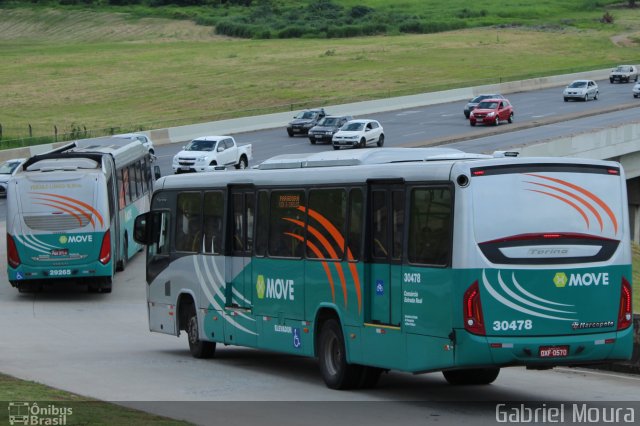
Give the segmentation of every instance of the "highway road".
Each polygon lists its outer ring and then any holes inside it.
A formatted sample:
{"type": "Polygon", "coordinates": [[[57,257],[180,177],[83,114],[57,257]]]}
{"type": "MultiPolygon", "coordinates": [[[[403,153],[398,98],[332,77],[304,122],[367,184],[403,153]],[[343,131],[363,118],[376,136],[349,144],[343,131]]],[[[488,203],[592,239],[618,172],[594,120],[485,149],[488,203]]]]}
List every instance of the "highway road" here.
{"type": "MultiPolygon", "coordinates": [[[[513,146],[595,130],[638,120],[640,116],[640,99],[634,99],[631,93],[632,84],[610,84],[608,80],[598,81],[600,89],[600,100],[584,102],[563,102],[561,87],[509,94],[507,96],[515,108],[515,123],[497,126],[481,126],[471,127],[463,114],[463,108],[466,102],[454,102],[369,115],[365,117],[379,120],[385,129],[385,146],[424,146],[444,144],[469,152],[490,152],[507,149],[513,146]]],[[[288,153],[310,153],[333,149],[327,144],[311,145],[305,136],[287,137],[284,122],[281,128],[233,134],[239,144],[249,143],[253,145],[254,160],[251,165],[257,164],[272,156],[288,153]]],[[[171,160],[184,143],[158,146],[156,151],[163,175],[171,173],[171,160]]],[[[366,149],[378,149],[373,146],[366,149]]],[[[357,110],[352,113],[357,116],[357,110]]],[[[326,112],[331,113],[330,107],[326,112]]]]}
{"type": "MultiPolygon", "coordinates": [[[[348,424],[387,425],[391,423],[498,424],[496,404],[507,402],[533,407],[544,402],[544,408],[564,406],[567,419],[571,420],[574,402],[585,403],[593,413],[602,413],[601,405],[612,402],[627,413],[631,408],[636,422],[640,415],[640,377],[597,370],[562,368],[546,371],[532,371],[521,368],[504,368],[494,385],[480,387],[456,387],[447,385],[440,373],[415,375],[393,372],[383,375],[377,389],[365,391],[334,391],[325,387],[314,360],[231,346],[219,346],[216,359],[199,361],[190,357],[185,335],[178,338],[148,332],[144,275],[144,254],[138,254],[116,278],[112,294],[89,294],[81,288],[67,287],[42,293],[21,294],[9,286],[4,266],[0,273],[0,372],[35,381],[90,397],[110,401],[202,424],[246,425],[250,422],[266,425],[295,425],[348,424]]],[[[463,104],[454,103],[375,115],[386,128],[388,146],[413,146],[451,137],[459,139],[453,146],[474,152],[505,148],[524,141],[528,137],[543,139],[554,133],[576,132],[589,126],[605,126],[618,120],[629,120],[638,115],[638,107],[626,107],[621,111],[502,134],[462,141],[461,136],[473,131],[475,135],[496,131],[493,127],[471,129],[462,113],[463,104]]],[[[601,101],[563,103],[560,89],[509,95],[517,111],[516,124],[499,126],[497,130],[542,120],[549,116],[568,116],[586,109],[622,105],[634,99],[630,96],[631,85],[612,85],[601,81],[601,101]]],[[[322,151],[331,147],[309,144],[306,138],[287,138],[284,128],[235,135],[240,143],[254,143],[255,163],[280,153],[322,151]]],[[[158,147],[159,162],[164,173],[179,145],[158,147]]],[[[5,223],[0,221],[0,259],[6,259],[5,223]]]]}

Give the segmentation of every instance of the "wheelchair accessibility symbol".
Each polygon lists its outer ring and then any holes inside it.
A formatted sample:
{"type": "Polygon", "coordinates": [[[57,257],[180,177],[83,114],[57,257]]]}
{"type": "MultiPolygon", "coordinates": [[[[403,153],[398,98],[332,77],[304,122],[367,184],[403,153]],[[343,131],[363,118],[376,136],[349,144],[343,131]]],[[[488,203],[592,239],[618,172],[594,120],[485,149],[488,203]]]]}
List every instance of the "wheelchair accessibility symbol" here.
{"type": "Polygon", "coordinates": [[[301,347],[300,330],[299,328],[293,328],[293,347],[297,349],[301,347]]]}

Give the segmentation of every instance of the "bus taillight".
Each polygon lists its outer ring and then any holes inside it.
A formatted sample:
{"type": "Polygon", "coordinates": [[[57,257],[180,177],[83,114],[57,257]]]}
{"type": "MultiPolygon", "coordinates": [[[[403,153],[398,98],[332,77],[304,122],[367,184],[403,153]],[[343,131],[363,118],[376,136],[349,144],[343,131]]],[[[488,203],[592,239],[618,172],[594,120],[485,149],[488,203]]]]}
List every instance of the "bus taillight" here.
{"type": "Polygon", "coordinates": [[[485,331],[478,282],[476,281],[467,289],[464,295],[463,300],[464,322],[464,326],[466,330],[474,334],[485,335],[485,331]]]}
{"type": "Polygon", "coordinates": [[[99,260],[102,264],[106,265],[110,261],[111,257],[111,249],[110,234],[110,230],[107,230],[104,235],[101,247],[99,256],[99,260]]]}
{"type": "Polygon", "coordinates": [[[7,248],[7,256],[9,265],[14,269],[18,267],[21,263],[19,255],[15,242],[13,238],[10,234],[6,234],[7,248]]]}
{"type": "Polygon", "coordinates": [[[619,312],[618,319],[618,323],[617,330],[627,329],[631,324],[632,320],[632,298],[631,287],[627,279],[623,277],[622,281],[619,312]]]}

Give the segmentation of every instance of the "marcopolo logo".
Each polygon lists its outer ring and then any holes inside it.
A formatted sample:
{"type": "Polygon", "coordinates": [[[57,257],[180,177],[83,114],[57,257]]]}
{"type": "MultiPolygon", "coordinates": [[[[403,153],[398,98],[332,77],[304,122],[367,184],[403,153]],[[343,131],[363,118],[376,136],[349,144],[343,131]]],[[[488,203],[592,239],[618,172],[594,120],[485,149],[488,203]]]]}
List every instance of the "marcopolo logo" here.
{"type": "Polygon", "coordinates": [[[92,239],[92,235],[61,235],[59,238],[59,244],[76,243],[93,242],[92,239]]]}
{"type": "Polygon", "coordinates": [[[574,287],[607,286],[609,285],[609,274],[605,272],[594,273],[594,272],[578,274],[573,273],[568,276],[563,272],[557,272],[552,280],[557,288],[564,288],[565,286],[574,287]]]}
{"type": "Polygon", "coordinates": [[[292,301],[295,299],[294,292],[294,280],[278,278],[266,278],[262,275],[258,275],[256,283],[256,288],[258,299],[264,299],[265,297],[269,299],[286,300],[292,301]]]}

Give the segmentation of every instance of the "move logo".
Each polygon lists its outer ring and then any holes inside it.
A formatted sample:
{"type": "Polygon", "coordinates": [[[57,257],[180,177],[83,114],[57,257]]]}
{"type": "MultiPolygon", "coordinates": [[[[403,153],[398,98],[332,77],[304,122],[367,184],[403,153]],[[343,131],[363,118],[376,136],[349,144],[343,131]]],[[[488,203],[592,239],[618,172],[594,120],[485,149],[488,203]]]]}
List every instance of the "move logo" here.
{"type": "Polygon", "coordinates": [[[262,275],[258,275],[257,279],[256,286],[257,295],[258,299],[264,299],[265,291],[266,287],[265,285],[264,276],[262,275]]]}
{"type": "Polygon", "coordinates": [[[258,299],[262,299],[267,298],[267,299],[286,300],[295,301],[294,288],[294,280],[278,278],[266,278],[262,275],[258,275],[256,283],[256,290],[258,299]]]}
{"type": "Polygon", "coordinates": [[[568,285],[570,287],[609,286],[609,275],[607,272],[593,273],[571,274],[568,276],[563,272],[557,272],[552,280],[557,288],[563,288],[568,285]]]}
{"type": "Polygon", "coordinates": [[[60,244],[75,243],[82,243],[89,242],[89,243],[93,242],[92,237],[92,235],[60,235],[59,240],[60,244]]]}

